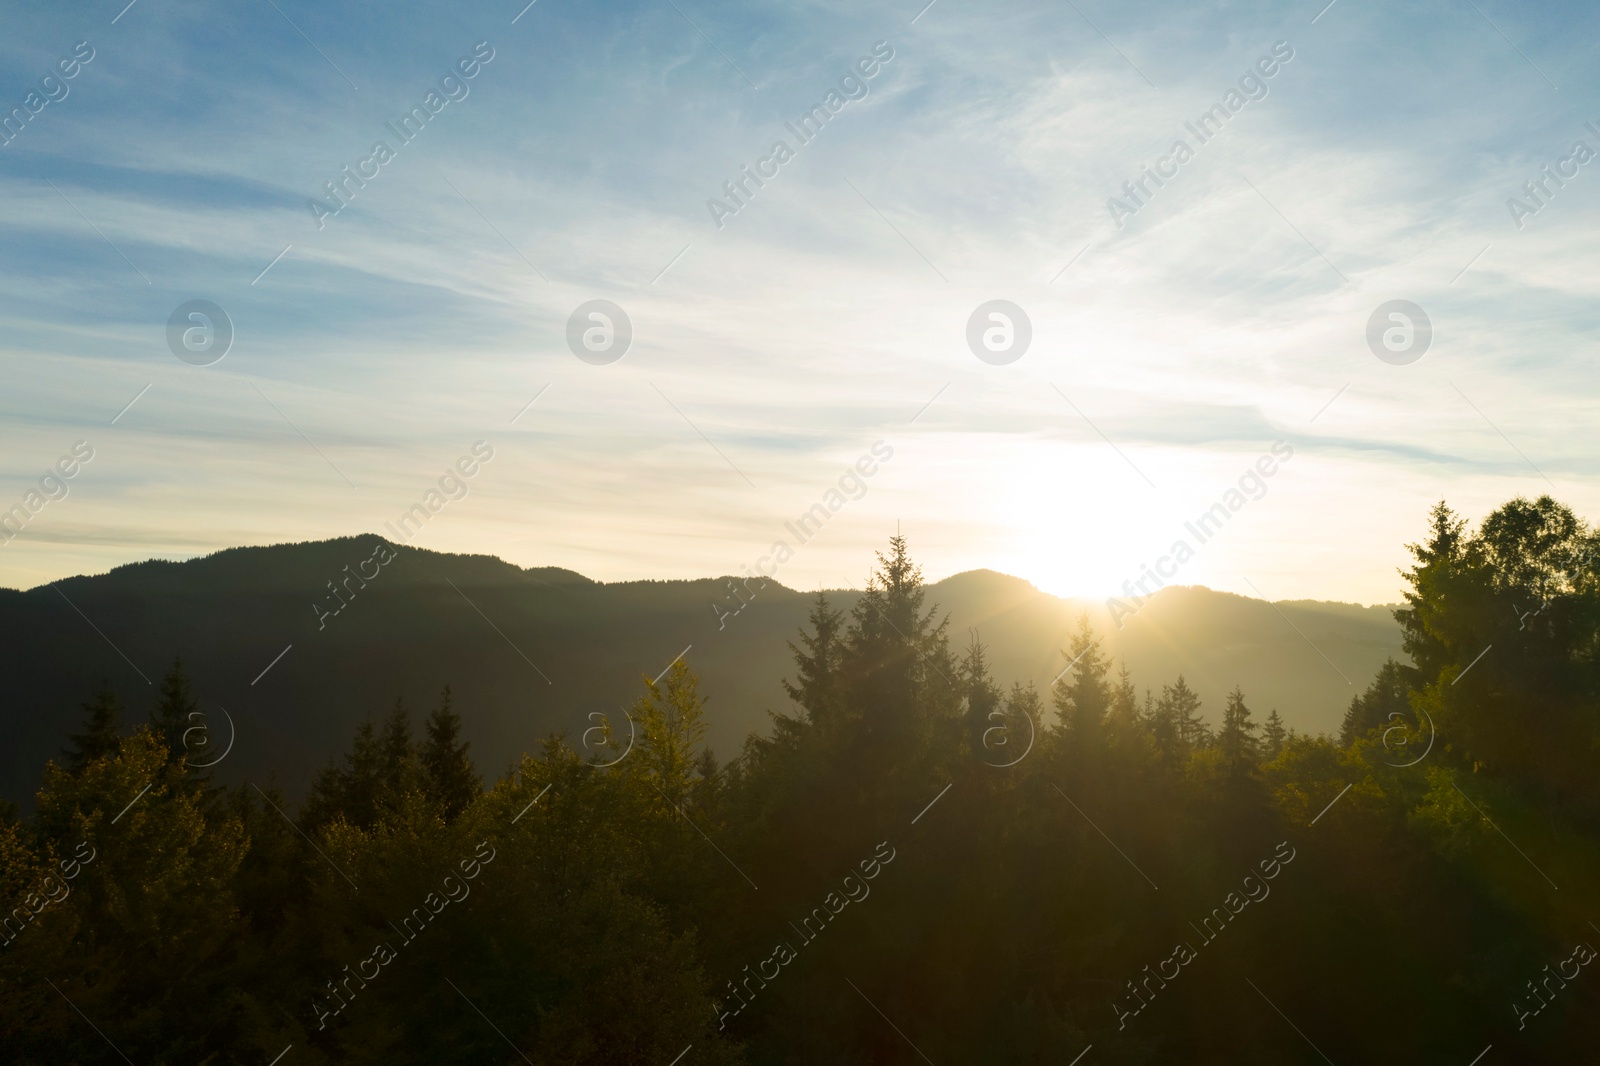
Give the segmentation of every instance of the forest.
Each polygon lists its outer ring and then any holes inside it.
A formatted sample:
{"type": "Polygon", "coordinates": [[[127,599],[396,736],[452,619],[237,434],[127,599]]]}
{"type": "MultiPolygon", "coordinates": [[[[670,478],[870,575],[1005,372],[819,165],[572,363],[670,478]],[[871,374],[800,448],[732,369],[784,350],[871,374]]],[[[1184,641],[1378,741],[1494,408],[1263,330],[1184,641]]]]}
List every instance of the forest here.
{"type": "Polygon", "coordinates": [[[865,593],[846,613],[818,593],[784,685],[792,704],[723,762],[705,745],[706,709],[689,655],[638,687],[637,701],[578,736],[553,736],[508,768],[476,766],[448,686],[427,710],[401,705],[364,723],[302,798],[257,781],[229,781],[192,743],[199,698],[177,659],[149,707],[87,677],[81,729],[48,768],[33,811],[0,816],[0,1047],[15,1064],[630,1063],[1136,1063],[1575,1062],[1600,1038],[1600,974],[1586,969],[1600,943],[1600,580],[1593,563],[1600,532],[1547,496],[1508,501],[1474,525],[1440,502],[1411,546],[1399,621],[1408,662],[1391,660],[1351,702],[1338,737],[1296,734],[1237,687],[1221,707],[1205,707],[1183,677],[1134,678],[1081,623],[1048,690],[994,683],[980,631],[959,640],[928,595],[904,537],[892,538],[865,593]]]}

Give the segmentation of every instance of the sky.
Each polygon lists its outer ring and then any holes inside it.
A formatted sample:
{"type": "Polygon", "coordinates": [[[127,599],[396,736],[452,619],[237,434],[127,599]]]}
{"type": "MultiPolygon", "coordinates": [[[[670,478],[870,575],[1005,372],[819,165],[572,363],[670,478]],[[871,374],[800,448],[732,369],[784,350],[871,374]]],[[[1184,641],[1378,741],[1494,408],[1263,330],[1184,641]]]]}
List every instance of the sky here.
{"type": "Polygon", "coordinates": [[[1057,595],[1114,596],[1160,561],[1166,580],[1276,599],[1397,600],[1407,553],[1439,498],[1476,520],[1512,496],[1551,493],[1587,516],[1600,510],[1594,473],[1600,193],[1599,11],[1589,6],[1484,0],[1305,3],[730,3],[678,0],[351,4],[253,0],[225,6],[168,0],[10,3],[0,6],[0,113],[18,109],[0,155],[0,511],[22,506],[21,532],[0,543],[0,585],[22,588],[147,558],[184,559],[228,547],[383,533],[480,443],[492,453],[408,542],[611,579],[712,577],[759,567],[793,588],[860,586],[897,527],[931,579],[982,566],[1018,575],[1057,595]],[[595,299],[621,309],[633,336],[619,359],[619,332],[586,315],[595,299]],[[828,521],[804,542],[788,528],[816,504],[828,521]],[[1186,526],[1218,504],[1227,520],[1202,540],[1186,526]],[[31,497],[74,446],[93,455],[31,497]],[[416,105],[428,119],[407,141],[394,128],[416,105]],[[798,120],[820,104],[827,123],[804,139],[798,120]],[[187,319],[192,300],[226,316],[187,319]]]}

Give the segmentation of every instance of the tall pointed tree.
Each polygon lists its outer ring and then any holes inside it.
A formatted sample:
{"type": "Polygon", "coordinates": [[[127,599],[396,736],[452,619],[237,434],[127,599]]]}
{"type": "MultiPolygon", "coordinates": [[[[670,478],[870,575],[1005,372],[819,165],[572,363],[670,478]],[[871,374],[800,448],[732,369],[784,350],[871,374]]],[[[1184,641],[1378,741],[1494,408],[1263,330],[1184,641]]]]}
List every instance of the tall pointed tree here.
{"type": "Polygon", "coordinates": [[[173,665],[161,682],[156,703],[151,716],[152,731],[164,742],[172,758],[177,759],[185,754],[184,733],[197,723],[193,716],[199,712],[199,704],[193,694],[189,679],[183,669],[181,657],[175,657],[173,665]]]}
{"type": "Polygon", "coordinates": [[[840,712],[840,668],[841,664],[843,613],[832,608],[825,593],[819,591],[808,616],[809,633],[802,630],[800,637],[801,646],[789,643],[796,665],[796,684],[784,679],[783,685],[790,698],[801,706],[809,723],[820,726],[836,721],[840,712]]]}
{"type": "Polygon", "coordinates": [[[1263,728],[1262,745],[1262,754],[1264,759],[1268,761],[1275,759],[1281,752],[1288,737],[1280,715],[1275,708],[1272,708],[1263,728]]]}
{"type": "Polygon", "coordinates": [[[1198,696],[1187,684],[1185,677],[1181,673],[1174,685],[1164,687],[1161,705],[1182,750],[1187,753],[1210,742],[1210,731],[1199,711],[1202,705],[1198,696]]]}
{"type": "Polygon", "coordinates": [[[1061,726],[1079,747],[1098,744],[1112,701],[1113,690],[1107,680],[1110,666],[1109,658],[1099,649],[1099,642],[1085,614],[1080,617],[1068,649],[1064,653],[1070,666],[1067,676],[1057,682],[1054,689],[1054,700],[1061,726]]]}
{"type": "Polygon", "coordinates": [[[1340,734],[1340,744],[1348,746],[1374,728],[1387,729],[1392,723],[1392,715],[1398,715],[1409,720],[1411,707],[1410,699],[1412,690],[1422,688],[1417,670],[1389,658],[1383,665],[1364,693],[1354,696],[1342,722],[1340,734]]]}
{"type": "Polygon", "coordinates": [[[68,768],[74,773],[80,773],[92,760],[116,753],[121,735],[121,701],[109,682],[103,679],[90,700],[83,705],[85,723],[83,732],[71,736],[71,747],[64,752],[68,768]]]}
{"type": "Polygon", "coordinates": [[[965,720],[967,734],[974,750],[981,752],[985,749],[984,735],[1000,721],[990,715],[1000,707],[1002,694],[992,679],[982,644],[975,630],[960,666],[960,684],[966,704],[965,720]]]}
{"type": "Polygon", "coordinates": [[[427,721],[420,759],[428,791],[441,808],[447,821],[452,821],[482,793],[482,783],[468,752],[469,742],[460,738],[461,716],[452,708],[450,687],[446,685],[441,696],[441,703],[430,715],[427,721]]]}
{"type": "Polygon", "coordinates": [[[1255,772],[1259,755],[1259,742],[1255,735],[1259,727],[1253,722],[1251,712],[1245,703],[1241,688],[1237,687],[1228,696],[1217,741],[1225,773],[1230,780],[1242,780],[1255,772]]]}
{"type": "Polygon", "coordinates": [[[1467,571],[1472,568],[1465,520],[1458,517],[1445,502],[1441,501],[1431,509],[1429,538],[1425,543],[1406,545],[1415,560],[1415,566],[1401,573],[1412,587],[1403,594],[1408,606],[1393,611],[1401,628],[1404,649],[1428,680],[1437,677],[1439,670],[1455,661],[1451,645],[1450,606],[1458,601],[1464,585],[1470,581],[1467,571]]]}
{"type": "Polygon", "coordinates": [[[396,804],[409,792],[421,786],[421,769],[417,745],[413,739],[409,713],[398,696],[381,736],[382,782],[387,801],[396,804]]]}
{"type": "Polygon", "coordinates": [[[867,735],[878,745],[904,745],[911,737],[926,734],[930,718],[946,713],[955,715],[961,698],[956,683],[957,668],[949,650],[946,634],[948,617],[935,622],[933,610],[923,611],[925,592],[921,570],[912,562],[904,536],[891,537],[889,554],[877,553],[878,566],[852,611],[840,663],[847,699],[864,710],[867,735]]]}

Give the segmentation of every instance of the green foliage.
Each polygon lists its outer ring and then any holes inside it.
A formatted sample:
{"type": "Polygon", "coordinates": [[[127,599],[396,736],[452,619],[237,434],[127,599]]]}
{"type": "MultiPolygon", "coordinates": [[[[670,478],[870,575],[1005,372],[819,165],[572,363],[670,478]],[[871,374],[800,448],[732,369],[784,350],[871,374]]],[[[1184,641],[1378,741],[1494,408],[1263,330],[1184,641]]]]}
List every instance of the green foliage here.
{"type": "Polygon", "coordinates": [[[1016,1063],[1074,1062],[1091,1043],[1096,1063],[1311,1061],[1304,1039],[1252,997],[1254,980],[1333,1061],[1464,1061],[1490,1041],[1516,1061],[1553,1061],[1592,1034],[1592,1011],[1546,1012],[1536,1037],[1490,1021],[1574,930],[1542,875],[1573,895],[1600,879],[1595,789],[1593,576],[1561,555],[1593,540],[1583,524],[1549,501],[1512,501],[1472,532],[1442,506],[1417,556],[1402,620],[1415,667],[1391,661],[1352,704],[1339,740],[1289,734],[1275,708],[1260,726],[1237,686],[1211,727],[1185,678],[1152,678],[1142,700],[1126,667],[1115,673],[1086,619],[1071,636],[1047,729],[1039,691],[996,686],[976,632],[958,656],[899,536],[848,618],[818,596],[784,688],[795,706],[724,766],[705,748],[706,699],[687,659],[645,684],[630,711],[637,737],[586,761],[557,735],[485,789],[471,761],[448,687],[416,740],[405,707],[356,728],[348,751],[319,777],[298,812],[272,787],[205,791],[175,744],[195,704],[179,665],[164,679],[153,727],[118,737],[116,695],[100,690],[62,768],[51,764],[29,820],[1,819],[0,1037],[8,1063],[120,1061],[227,1063],[270,1063],[289,1044],[298,1063],[645,1062],[748,1063],[911,1061],[1016,1063]],[[1251,881],[1263,856],[1292,852],[1274,881],[1124,1028],[1111,1004],[1251,881]],[[1479,639],[1506,653],[1462,674],[1479,639]],[[1531,589],[1545,599],[1538,615],[1504,608],[1531,589]],[[867,875],[862,858],[894,854],[867,875]],[[777,943],[794,957],[772,970],[777,943]]]}

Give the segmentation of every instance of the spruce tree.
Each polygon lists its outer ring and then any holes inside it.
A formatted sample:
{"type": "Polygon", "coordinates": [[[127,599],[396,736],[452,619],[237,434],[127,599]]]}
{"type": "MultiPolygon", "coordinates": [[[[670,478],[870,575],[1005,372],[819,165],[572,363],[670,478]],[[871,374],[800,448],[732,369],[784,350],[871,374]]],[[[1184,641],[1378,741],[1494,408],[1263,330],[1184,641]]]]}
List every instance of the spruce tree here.
{"type": "Polygon", "coordinates": [[[1164,686],[1162,700],[1181,749],[1186,752],[1209,745],[1210,731],[1200,714],[1201,702],[1198,696],[1187,684],[1182,674],[1173,686],[1164,686]]]}
{"type": "Polygon", "coordinates": [[[1258,727],[1251,719],[1251,713],[1244,701],[1241,689],[1237,687],[1229,694],[1223,713],[1222,725],[1217,741],[1226,775],[1231,781],[1243,780],[1255,771],[1259,743],[1255,736],[1258,727]]]}
{"type": "Polygon", "coordinates": [[[85,716],[84,732],[70,736],[71,746],[64,753],[68,768],[75,774],[80,773],[92,760],[116,753],[120,739],[122,704],[108,680],[102,680],[91,699],[83,705],[85,716]]]}
{"type": "Polygon", "coordinates": [[[1077,630],[1073,635],[1068,649],[1063,654],[1071,665],[1068,675],[1055,683],[1054,700],[1060,723],[1076,745],[1082,748],[1096,746],[1112,703],[1113,692],[1106,679],[1110,666],[1109,658],[1100,651],[1098,641],[1085,614],[1079,617],[1077,630]]]}
{"type": "Polygon", "coordinates": [[[1341,725],[1340,743],[1346,747],[1375,728],[1387,729],[1399,714],[1404,721],[1411,718],[1410,696],[1413,688],[1422,688],[1419,672],[1390,658],[1383,665],[1364,693],[1353,696],[1341,725]]]}
{"type": "Polygon", "coordinates": [[[877,553],[878,566],[853,609],[841,656],[841,678],[849,700],[865,714],[866,731],[876,749],[926,741],[931,717],[958,714],[960,698],[956,677],[958,671],[947,642],[948,617],[934,622],[934,608],[924,613],[925,589],[920,568],[912,562],[904,536],[892,536],[890,554],[877,553]]]}
{"type": "Polygon", "coordinates": [[[199,705],[192,692],[190,682],[182,667],[181,658],[175,657],[173,665],[161,683],[156,704],[151,716],[152,731],[164,742],[172,758],[176,759],[185,755],[184,733],[195,725],[195,716],[199,711],[199,705]]]}
{"type": "Polygon", "coordinates": [[[1426,678],[1436,677],[1441,669],[1454,663],[1453,650],[1441,633],[1449,627],[1440,624],[1450,617],[1450,605],[1466,591],[1475,560],[1465,522],[1443,500],[1430,511],[1430,535],[1427,543],[1406,545],[1417,564],[1401,573],[1412,588],[1403,594],[1407,606],[1394,611],[1394,617],[1401,627],[1403,648],[1426,678]]]}
{"type": "Polygon", "coordinates": [[[1287,734],[1279,714],[1274,707],[1270,712],[1263,730],[1263,758],[1269,761],[1276,758],[1281,752],[1286,741],[1287,734]]]}
{"type": "Polygon", "coordinates": [[[469,742],[460,738],[461,716],[452,709],[450,687],[446,685],[441,696],[441,703],[430,715],[425,728],[426,738],[421,748],[420,759],[428,792],[439,806],[447,821],[452,821],[469,806],[482,792],[481,780],[468,753],[469,742]]]}
{"type": "Polygon", "coordinates": [[[398,696],[382,734],[380,742],[382,765],[382,786],[385,802],[398,805],[406,794],[419,786],[421,773],[416,743],[413,739],[409,714],[398,696]]]}
{"type": "Polygon", "coordinates": [[[966,704],[965,720],[967,734],[974,750],[982,757],[984,752],[993,748],[984,742],[988,729],[1002,724],[1002,732],[992,739],[997,740],[1007,735],[1009,726],[1017,723],[999,721],[1000,716],[990,717],[1000,706],[1002,694],[991,678],[982,643],[974,630],[967,652],[960,666],[960,684],[966,704]]]}
{"type": "Polygon", "coordinates": [[[1121,730],[1130,730],[1138,723],[1139,709],[1136,689],[1132,681],[1132,675],[1124,661],[1119,666],[1117,682],[1111,693],[1109,716],[1121,730]]]}
{"type": "Polygon", "coordinates": [[[786,679],[782,682],[786,693],[804,710],[808,723],[819,726],[836,721],[840,707],[839,676],[842,650],[841,637],[843,613],[831,607],[825,594],[819,591],[808,618],[811,633],[800,632],[801,647],[789,643],[796,665],[796,684],[786,679]]]}

